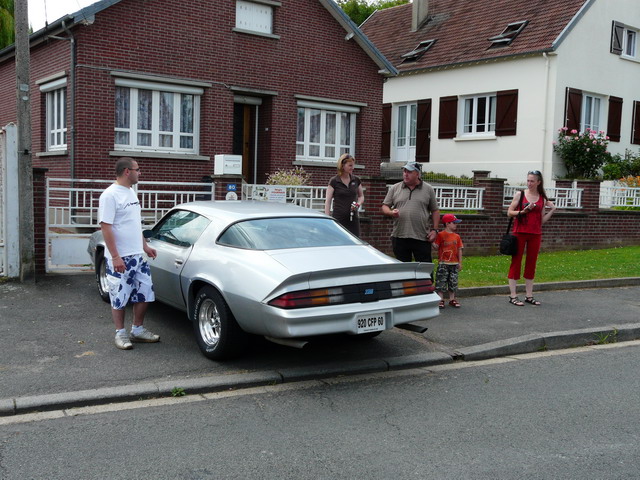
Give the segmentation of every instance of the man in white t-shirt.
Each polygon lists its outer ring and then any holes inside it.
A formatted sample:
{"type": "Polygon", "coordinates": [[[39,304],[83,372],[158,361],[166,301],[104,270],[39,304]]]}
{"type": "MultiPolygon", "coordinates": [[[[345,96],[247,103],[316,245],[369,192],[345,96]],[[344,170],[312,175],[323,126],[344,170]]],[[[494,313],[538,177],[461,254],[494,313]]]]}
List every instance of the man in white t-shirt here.
{"type": "Polygon", "coordinates": [[[158,342],[160,337],[146,329],[143,325],[148,303],[155,300],[150,270],[144,254],[151,258],[156,258],[156,251],[148,245],[142,234],[141,217],[141,207],[135,192],[131,187],[138,183],[140,169],[136,161],[128,157],[123,157],[116,162],[116,181],[101,194],[99,201],[98,218],[106,245],[105,257],[107,262],[107,279],[112,310],[112,317],[116,328],[115,343],[118,348],[126,350],[133,347],[132,342],[158,342]],[[133,303],[133,325],[130,333],[124,328],[125,308],[129,303],[133,303]]]}

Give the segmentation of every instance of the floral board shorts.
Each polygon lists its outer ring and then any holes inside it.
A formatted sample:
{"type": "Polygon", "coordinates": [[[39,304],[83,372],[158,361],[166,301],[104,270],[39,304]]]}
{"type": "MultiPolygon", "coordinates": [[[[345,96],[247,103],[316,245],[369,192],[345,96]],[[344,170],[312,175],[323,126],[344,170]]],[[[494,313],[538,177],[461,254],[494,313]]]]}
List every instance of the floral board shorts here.
{"type": "Polygon", "coordinates": [[[130,303],[151,302],[155,300],[155,296],[152,283],[150,268],[147,262],[142,255],[132,255],[123,257],[122,258],[125,264],[125,273],[114,272],[112,259],[107,259],[106,272],[106,277],[109,288],[109,294],[112,308],[116,310],[120,310],[125,308],[130,303]]]}
{"type": "Polygon", "coordinates": [[[439,263],[437,268],[436,277],[436,290],[441,292],[450,291],[457,291],[458,287],[458,264],[449,264],[439,263]]]}

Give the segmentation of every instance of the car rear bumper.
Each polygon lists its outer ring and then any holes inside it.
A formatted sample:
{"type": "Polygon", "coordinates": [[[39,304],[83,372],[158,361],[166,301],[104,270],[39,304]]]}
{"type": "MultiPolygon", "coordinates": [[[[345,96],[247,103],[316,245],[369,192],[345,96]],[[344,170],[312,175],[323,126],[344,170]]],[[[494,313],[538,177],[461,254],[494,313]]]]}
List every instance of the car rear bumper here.
{"type": "Polygon", "coordinates": [[[429,319],[439,315],[439,298],[436,293],[431,294],[385,300],[380,302],[362,303],[295,309],[281,309],[264,304],[264,327],[268,331],[267,335],[277,338],[292,338],[339,333],[358,334],[357,318],[362,315],[385,314],[385,331],[400,324],[429,319]]]}

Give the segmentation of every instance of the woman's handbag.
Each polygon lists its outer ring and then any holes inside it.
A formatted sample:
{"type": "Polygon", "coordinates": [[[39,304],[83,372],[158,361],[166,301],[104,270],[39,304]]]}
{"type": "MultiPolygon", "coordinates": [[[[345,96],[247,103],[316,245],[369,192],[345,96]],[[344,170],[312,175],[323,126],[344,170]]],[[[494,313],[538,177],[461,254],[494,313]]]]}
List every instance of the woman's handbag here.
{"type": "Polygon", "coordinates": [[[514,218],[510,218],[509,221],[506,232],[503,236],[500,242],[499,247],[499,251],[501,254],[508,255],[512,256],[516,254],[518,249],[517,241],[517,237],[510,232],[513,219],[514,218]]]}
{"type": "MultiPolygon", "coordinates": [[[[518,247],[517,241],[517,237],[511,233],[511,228],[513,217],[510,217],[506,232],[503,236],[500,242],[499,247],[499,251],[501,254],[513,256],[517,253],[518,247]]],[[[520,190],[519,208],[521,211],[523,200],[524,194],[524,190],[520,190]]]]}

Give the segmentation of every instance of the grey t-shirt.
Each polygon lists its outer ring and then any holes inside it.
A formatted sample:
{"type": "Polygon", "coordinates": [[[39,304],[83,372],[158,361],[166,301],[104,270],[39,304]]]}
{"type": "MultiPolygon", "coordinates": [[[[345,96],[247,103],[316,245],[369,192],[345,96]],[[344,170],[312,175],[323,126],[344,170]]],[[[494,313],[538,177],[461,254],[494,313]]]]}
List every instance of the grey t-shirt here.
{"type": "Polygon", "coordinates": [[[403,182],[399,182],[390,187],[383,203],[391,208],[397,208],[400,213],[399,217],[394,219],[392,234],[393,237],[402,238],[411,238],[426,241],[427,236],[430,229],[429,224],[432,213],[439,210],[435,192],[432,186],[422,181],[412,190],[403,182]]]}

